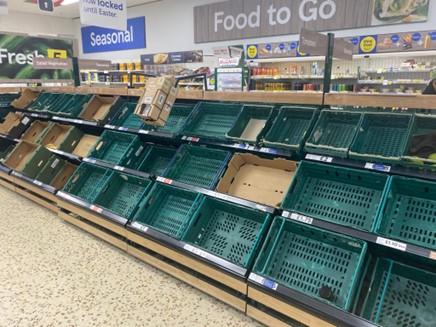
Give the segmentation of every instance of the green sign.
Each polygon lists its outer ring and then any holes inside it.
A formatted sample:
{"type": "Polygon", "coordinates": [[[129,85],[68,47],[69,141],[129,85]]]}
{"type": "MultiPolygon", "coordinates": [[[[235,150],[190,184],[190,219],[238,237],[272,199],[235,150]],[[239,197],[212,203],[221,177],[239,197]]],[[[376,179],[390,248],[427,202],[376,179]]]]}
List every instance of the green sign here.
{"type": "Polygon", "coordinates": [[[57,58],[64,59],[73,57],[73,40],[36,37],[14,34],[0,34],[0,80],[4,81],[13,80],[19,81],[24,80],[68,80],[73,79],[73,74],[71,68],[63,69],[35,69],[33,66],[33,60],[35,57],[46,58],[57,58]]]}

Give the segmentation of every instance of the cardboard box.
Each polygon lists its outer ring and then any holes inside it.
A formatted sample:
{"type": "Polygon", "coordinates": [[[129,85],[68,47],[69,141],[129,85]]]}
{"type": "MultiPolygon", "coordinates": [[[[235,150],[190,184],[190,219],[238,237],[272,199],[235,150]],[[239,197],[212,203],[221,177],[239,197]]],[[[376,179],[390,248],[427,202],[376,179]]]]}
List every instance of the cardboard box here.
{"type": "Polygon", "coordinates": [[[76,147],[83,134],[84,133],[74,126],[65,125],[54,123],[49,128],[44,136],[41,141],[41,145],[51,148],[60,150],[70,152],[76,147]]]}
{"type": "Polygon", "coordinates": [[[164,93],[168,94],[173,86],[175,85],[175,78],[172,76],[160,76],[162,77],[154,78],[150,78],[147,80],[145,88],[148,89],[155,89],[155,90],[159,89],[163,91],[164,93]]]}
{"type": "Polygon", "coordinates": [[[115,102],[119,99],[119,97],[113,96],[108,96],[94,95],[90,101],[85,107],[79,116],[79,118],[89,121],[95,121],[100,123],[104,123],[112,110],[117,108],[114,107],[115,102]]]}
{"type": "Polygon", "coordinates": [[[2,124],[0,124],[0,133],[8,136],[12,138],[20,138],[24,131],[30,126],[31,120],[29,117],[24,117],[16,113],[10,112],[5,118],[2,124]]]}
{"type": "Polygon", "coordinates": [[[21,93],[20,97],[11,102],[11,106],[17,109],[26,109],[39,95],[40,91],[33,90],[26,88],[21,93]]]}
{"type": "Polygon", "coordinates": [[[177,99],[178,92],[178,88],[174,87],[172,87],[170,91],[169,90],[168,95],[166,100],[166,104],[167,104],[172,107],[176,101],[177,99]]]}
{"type": "Polygon", "coordinates": [[[23,140],[27,141],[31,143],[39,143],[46,130],[49,125],[49,122],[36,120],[38,121],[33,122],[29,128],[25,131],[21,138],[23,140]]]}
{"type": "Polygon", "coordinates": [[[76,146],[73,151],[73,154],[82,158],[83,158],[87,157],[94,148],[97,143],[99,139],[99,136],[97,136],[89,134],[84,134],[76,146]]]}
{"type": "Polygon", "coordinates": [[[238,153],[233,156],[228,165],[228,168],[217,186],[216,191],[245,199],[270,206],[279,207],[284,199],[292,181],[297,167],[296,162],[283,159],[275,159],[271,160],[261,158],[252,154],[242,154],[238,153]]]}
{"type": "Polygon", "coordinates": [[[65,162],[65,163],[61,170],[52,181],[50,184],[52,186],[56,189],[59,190],[63,188],[69,179],[75,171],[77,167],[77,166],[68,162],[65,162]]]}

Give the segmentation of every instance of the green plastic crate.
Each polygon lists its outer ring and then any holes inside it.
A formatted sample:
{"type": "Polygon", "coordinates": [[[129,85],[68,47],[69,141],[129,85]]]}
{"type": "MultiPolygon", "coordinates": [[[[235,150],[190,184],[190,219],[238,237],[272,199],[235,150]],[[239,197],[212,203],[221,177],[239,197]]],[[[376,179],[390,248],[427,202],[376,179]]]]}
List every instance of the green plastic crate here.
{"type": "Polygon", "coordinates": [[[116,111],[117,111],[116,115],[110,120],[109,124],[111,125],[128,128],[133,129],[141,129],[145,123],[138,117],[134,113],[136,107],[136,103],[132,102],[120,102],[119,107],[116,111]]]}
{"type": "Polygon", "coordinates": [[[397,176],[391,178],[384,205],[379,215],[376,232],[387,237],[404,241],[434,250],[436,250],[436,183],[434,182],[397,176]]]}
{"type": "Polygon", "coordinates": [[[423,270],[386,259],[378,259],[375,270],[373,274],[369,292],[364,305],[363,317],[385,327],[434,327],[436,324],[436,274],[423,270]]]}
{"type": "Polygon", "coordinates": [[[82,199],[92,204],[99,194],[103,187],[106,181],[110,178],[113,173],[113,171],[105,168],[96,166],[86,163],[82,163],[70,178],[64,187],[62,192],[68,193],[82,199]]]}
{"type": "Polygon", "coordinates": [[[153,228],[174,238],[179,239],[184,235],[189,224],[203,196],[201,194],[160,183],[156,183],[153,187],[148,196],[142,200],[138,206],[138,209],[132,221],[134,221],[153,228]]]}
{"type": "Polygon", "coordinates": [[[309,107],[289,107],[282,107],[272,126],[264,139],[264,144],[270,147],[289,149],[297,152],[301,152],[304,143],[317,119],[319,110],[317,108],[309,107]]]}
{"type": "Polygon", "coordinates": [[[189,116],[194,109],[194,105],[188,104],[175,104],[173,107],[165,125],[165,126],[156,128],[157,132],[170,133],[176,135],[181,133],[189,116]]]}
{"type": "Polygon", "coordinates": [[[232,153],[226,151],[207,148],[183,144],[179,149],[170,164],[168,169],[165,173],[166,177],[185,183],[196,186],[213,189],[223,173],[232,153]]]}
{"type": "Polygon", "coordinates": [[[426,115],[416,114],[413,120],[412,126],[408,138],[408,140],[403,157],[403,159],[407,164],[416,166],[421,167],[425,165],[426,168],[436,169],[436,159],[431,159],[427,157],[420,156],[411,154],[411,150],[413,137],[418,135],[435,134],[436,132],[436,115],[426,115]]]}
{"type": "Polygon", "coordinates": [[[65,161],[59,158],[55,155],[52,155],[51,157],[34,179],[46,184],[50,184],[52,181],[63,168],[65,164],[65,161]]]}
{"type": "Polygon", "coordinates": [[[214,103],[200,102],[189,117],[184,130],[184,134],[193,136],[224,140],[227,132],[229,132],[242,109],[242,104],[220,103],[214,103]]]}
{"type": "Polygon", "coordinates": [[[336,110],[323,110],[305,145],[304,150],[309,153],[313,153],[339,157],[343,158],[347,157],[348,152],[359,126],[362,117],[362,113],[336,110]]]}
{"type": "Polygon", "coordinates": [[[48,113],[56,113],[64,107],[71,99],[74,95],[65,93],[66,94],[53,94],[53,96],[43,103],[43,106],[37,111],[48,113]]]}
{"type": "Polygon", "coordinates": [[[260,246],[261,242],[269,227],[271,218],[269,214],[233,204],[213,198],[206,197],[202,201],[194,216],[188,229],[182,240],[192,244],[226,260],[244,268],[250,268],[260,246]]]}
{"type": "Polygon", "coordinates": [[[176,152],[176,149],[156,146],[149,146],[144,152],[145,154],[136,169],[140,171],[148,173],[152,175],[159,176],[164,176],[167,169],[170,163],[176,152]]]}
{"type": "Polygon", "coordinates": [[[56,100],[57,98],[61,96],[61,94],[51,93],[41,92],[38,96],[28,107],[27,109],[30,111],[44,111],[48,109],[49,104],[56,100]]]}
{"type": "Polygon", "coordinates": [[[373,231],[376,225],[376,219],[381,208],[385,193],[388,187],[388,175],[367,171],[303,161],[299,167],[282,205],[283,209],[300,213],[315,218],[366,231],[373,231]]]}
{"type": "Polygon", "coordinates": [[[272,280],[282,285],[296,290],[330,304],[349,311],[353,305],[357,286],[359,285],[364,266],[367,244],[362,241],[306,225],[296,223],[281,217],[276,217],[274,220],[254,267],[253,272],[272,280]]]}
{"type": "Polygon", "coordinates": [[[357,134],[349,152],[349,157],[354,159],[361,160],[394,163],[399,162],[404,152],[406,147],[413,116],[409,114],[381,113],[366,113],[364,115],[357,134]]]}
{"type": "Polygon", "coordinates": [[[73,94],[68,100],[63,103],[56,106],[51,107],[47,112],[61,116],[73,118],[78,117],[83,110],[86,105],[92,98],[93,94],[73,94]]]}
{"type": "Polygon", "coordinates": [[[274,106],[256,105],[244,105],[232,128],[230,130],[226,135],[226,137],[232,140],[240,142],[252,143],[256,143],[260,141],[260,138],[264,135],[268,120],[271,118],[273,112],[274,106]]]}
{"type": "Polygon", "coordinates": [[[12,101],[13,101],[19,97],[19,94],[17,93],[7,93],[3,94],[0,94],[0,108],[5,108],[10,107],[12,101]]]}
{"type": "Polygon", "coordinates": [[[131,134],[109,131],[104,131],[95,147],[89,156],[90,157],[118,165],[124,166],[129,168],[134,166],[136,164],[145,148],[141,143],[138,136],[131,134]]]}
{"type": "Polygon", "coordinates": [[[133,214],[138,204],[145,195],[146,195],[150,188],[152,183],[150,180],[126,174],[115,172],[106,181],[94,203],[99,206],[104,208],[118,215],[127,219],[130,219],[133,214]]]}

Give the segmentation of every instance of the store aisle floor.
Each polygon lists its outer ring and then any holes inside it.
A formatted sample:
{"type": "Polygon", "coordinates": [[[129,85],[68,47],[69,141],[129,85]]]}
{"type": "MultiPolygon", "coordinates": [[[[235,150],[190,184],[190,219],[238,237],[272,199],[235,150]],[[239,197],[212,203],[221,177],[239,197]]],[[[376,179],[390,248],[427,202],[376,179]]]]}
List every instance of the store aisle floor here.
{"type": "Polygon", "coordinates": [[[62,221],[53,213],[0,186],[0,327],[31,326],[57,327],[66,326],[190,326],[257,326],[258,324],[232,308],[161,272],[141,262],[106,243],[62,221]]]}

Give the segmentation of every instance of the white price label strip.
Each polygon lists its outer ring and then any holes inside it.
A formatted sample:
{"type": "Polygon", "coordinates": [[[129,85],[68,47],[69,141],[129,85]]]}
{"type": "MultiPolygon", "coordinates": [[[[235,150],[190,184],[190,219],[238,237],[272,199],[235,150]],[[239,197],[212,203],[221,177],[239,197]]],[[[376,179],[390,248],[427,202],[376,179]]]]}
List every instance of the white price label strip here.
{"type": "Polygon", "coordinates": [[[173,180],[162,177],[158,177],[157,176],[156,181],[171,185],[173,182],[173,180]]]}
{"type": "Polygon", "coordinates": [[[380,237],[377,237],[376,243],[381,245],[385,246],[401,251],[405,252],[407,249],[407,244],[396,241],[393,240],[380,237]]]}
{"type": "Polygon", "coordinates": [[[209,255],[208,254],[207,252],[192,246],[188,244],[187,243],[184,247],[184,249],[199,256],[203,258],[205,258],[209,255]]]}
{"type": "Polygon", "coordinates": [[[114,169],[120,171],[124,171],[125,169],[125,167],[120,166],[116,165],[115,167],[114,165],[114,169]]]}
{"type": "Polygon", "coordinates": [[[91,210],[101,214],[103,211],[104,210],[96,206],[92,205],[90,207],[91,210]]]}
{"type": "Polygon", "coordinates": [[[312,225],[313,221],[313,218],[302,215],[296,213],[292,213],[289,217],[290,219],[307,224],[312,225]]]}
{"type": "Polygon", "coordinates": [[[133,226],[134,228],[143,232],[147,232],[148,228],[148,227],[141,224],[137,222],[133,222],[132,224],[132,228],[133,226]]]}
{"type": "Polygon", "coordinates": [[[333,162],[333,157],[320,156],[320,155],[307,154],[305,158],[309,160],[312,160],[321,162],[325,162],[329,163],[333,162]]]}
{"type": "Polygon", "coordinates": [[[275,290],[277,289],[278,285],[277,283],[265,278],[258,275],[254,273],[251,273],[249,277],[252,280],[268,288],[275,290]]]}
{"type": "Polygon", "coordinates": [[[42,186],[43,184],[43,183],[37,180],[34,180],[33,183],[38,186],[42,186]]]}
{"type": "Polygon", "coordinates": [[[431,251],[429,257],[430,259],[435,260],[436,260],[436,251],[431,251]]]}
{"type": "Polygon", "coordinates": [[[381,164],[367,163],[365,165],[365,169],[375,170],[377,171],[386,172],[390,172],[391,170],[391,166],[381,164]]]}

